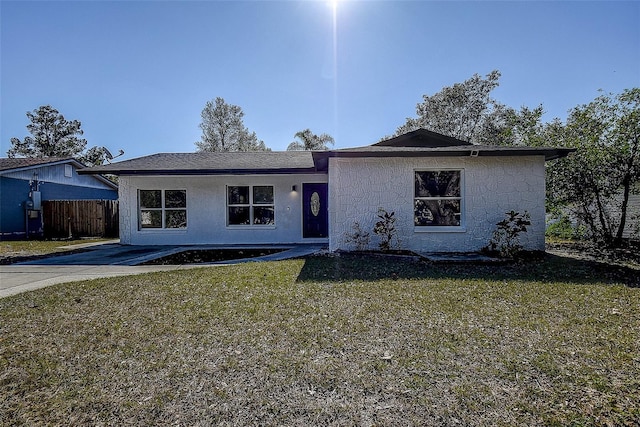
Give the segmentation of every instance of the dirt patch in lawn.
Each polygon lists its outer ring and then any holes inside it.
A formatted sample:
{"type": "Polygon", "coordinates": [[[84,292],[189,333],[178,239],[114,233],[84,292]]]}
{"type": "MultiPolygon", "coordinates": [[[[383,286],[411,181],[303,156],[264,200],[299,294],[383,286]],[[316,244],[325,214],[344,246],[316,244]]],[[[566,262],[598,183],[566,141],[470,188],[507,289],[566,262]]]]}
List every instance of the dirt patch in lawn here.
{"type": "Polygon", "coordinates": [[[141,265],[171,265],[194,264],[218,262],[232,260],[260,257],[281,252],[284,249],[215,249],[213,250],[190,250],[184,251],[171,255],[142,263],[141,265]]]}

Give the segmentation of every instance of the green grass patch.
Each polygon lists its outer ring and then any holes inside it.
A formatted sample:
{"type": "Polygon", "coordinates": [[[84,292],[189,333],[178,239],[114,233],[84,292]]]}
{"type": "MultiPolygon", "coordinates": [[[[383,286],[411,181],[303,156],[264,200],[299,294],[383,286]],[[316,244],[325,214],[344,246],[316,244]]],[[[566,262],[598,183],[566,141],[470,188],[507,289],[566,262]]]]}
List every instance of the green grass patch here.
{"type": "Polygon", "coordinates": [[[590,263],[550,256],[534,261],[504,266],[438,266],[396,258],[346,255],[175,271],[63,284],[0,300],[0,425],[383,425],[638,425],[640,414],[640,289],[633,287],[638,271],[631,268],[613,271],[590,263]]]}
{"type": "Polygon", "coordinates": [[[78,245],[105,242],[111,239],[95,238],[97,239],[65,240],[36,240],[14,241],[0,241],[0,264],[7,264],[30,258],[52,255],[77,250],[78,245]]]}

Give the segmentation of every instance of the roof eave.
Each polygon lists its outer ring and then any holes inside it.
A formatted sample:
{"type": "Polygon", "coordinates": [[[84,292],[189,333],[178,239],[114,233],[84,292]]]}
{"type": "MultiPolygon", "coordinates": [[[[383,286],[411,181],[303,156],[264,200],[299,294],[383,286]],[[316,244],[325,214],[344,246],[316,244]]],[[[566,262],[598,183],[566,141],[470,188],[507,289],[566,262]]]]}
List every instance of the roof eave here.
{"type": "Polygon", "coordinates": [[[571,153],[575,152],[577,150],[574,148],[559,148],[555,149],[549,149],[545,155],[545,161],[549,161],[554,160],[561,158],[566,157],[571,153]]]}
{"type": "Polygon", "coordinates": [[[73,158],[67,158],[63,159],[60,159],[48,162],[43,162],[25,166],[20,166],[18,167],[5,169],[0,171],[0,174],[19,172],[27,170],[34,169],[51,166],[70,163],[74,164],[79,170],[82,168],[86,168],[86,166],[77,160],[73,158]]]}
{"type": "MultiPolygon", "coordinates": [[[[59,165],[62,164],[71,164],[76,166],[76,172],[79,174],[84,174],[83,170],[88,167],[74,158],[66,158],[48,162],[38,163],[33,165],[17,167],[0,171],[0,175],[5,175],[10,173],[21,172],[28,170],[59,165]]],[[[96,179],[115,190],[118,190],[118,185],[105,177],[98,173],[94,173],[96,179]]]]}
{"type": "Polygon", "coordinates": [[[346,150],[326,152],[323,158],[333,157],[338,158],[361,158],[365,157],[374,158],[382,158],[399,157],[403,158],[412,157],[511,157],[536,156],[544,156],[545,161],[555,160],[566,156],[576,150],[571,148],[542,148],[520,149],[511,150],[507,149],[492,149],[482,148],[475,146],[471,146],[467,149],[461,150],[428,150],[420,151],[406,150],[398,151],[394,150],[382,151],[352,151],[346,150]]]}
{"type": "Polygon", "coordinates": [[[131,175],[140,176],[148,176],[169,175],[173,176],[180,175],[261,175],[306,174],[318,172],[317,168],[311,167],[309,168],[285,168],[275,169],[271,168],[267,169],[170,169],[147,169],[139,170],[115,169],[94,171],[88,170],[83,170],[81,174],[110,174],[122,176],[127,176],[131,175]]]}

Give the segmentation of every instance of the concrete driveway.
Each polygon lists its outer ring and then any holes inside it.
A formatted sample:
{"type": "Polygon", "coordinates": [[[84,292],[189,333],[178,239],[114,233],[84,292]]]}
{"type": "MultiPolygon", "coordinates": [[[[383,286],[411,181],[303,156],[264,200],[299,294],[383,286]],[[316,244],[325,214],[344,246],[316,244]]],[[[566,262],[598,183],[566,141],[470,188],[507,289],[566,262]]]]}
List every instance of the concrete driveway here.
{"type": "Polygon", "coordinates": [[[83,247],[84,252],[55,256],[8,265],[0,265],[0,298],[60,283],[106,277],[111,277],[161,271],[184,269],[214,265],[225,265],[251,261],[268,261],[299,257],[314,253],[323,249],[323,245],[284,245],[256,246],[262,248],[283,248],[282,252],[255,258],[219,262],[206,264],[164,265],[138,265],[144,262],[186,250],[221,249],[233,249],[248,248],[248,246],[223,246],[209,245],[187,246],[129,246],[116,243],[107,243],[83,247]]]}

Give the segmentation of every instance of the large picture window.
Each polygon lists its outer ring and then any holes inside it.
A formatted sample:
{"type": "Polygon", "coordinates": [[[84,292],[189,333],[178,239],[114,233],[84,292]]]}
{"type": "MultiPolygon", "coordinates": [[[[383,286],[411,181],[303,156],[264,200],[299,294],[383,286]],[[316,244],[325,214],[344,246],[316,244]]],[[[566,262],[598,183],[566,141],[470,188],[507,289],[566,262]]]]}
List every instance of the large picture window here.
{"type": "Polygon", "coordinates": [[[177,229],[186,228],[187,224],[186,197],[186,190],[139,190],[139,225],[140,229],[177,229]]]}
{"type": "Polygon", "coordinates": [[[462,202],[461,187],[462,170],[434,170],[432,171],[416,171],[414,181],[414,224],[418,227],[461,227],[461,206],[462,202]]]}
{"type": "Polygon", "coordinates": [[[227,186],[227,193],[228,225],[275,225],[274,192],[274,186],[227,186]]]}

